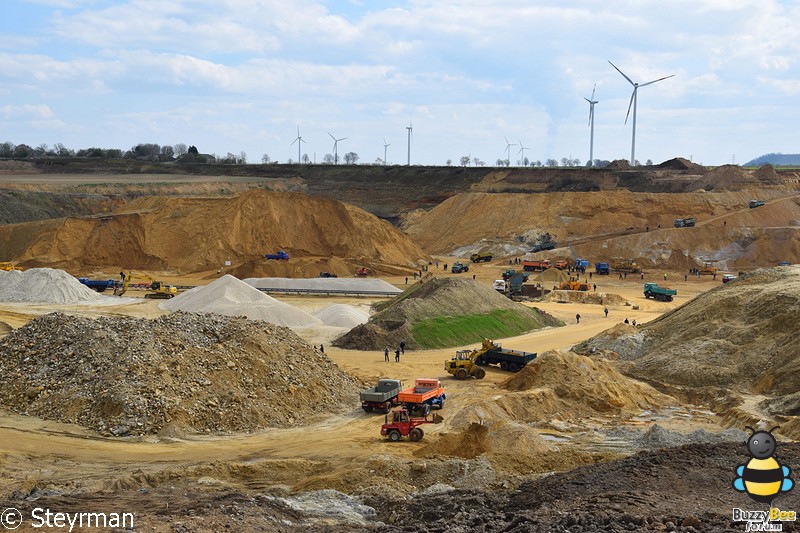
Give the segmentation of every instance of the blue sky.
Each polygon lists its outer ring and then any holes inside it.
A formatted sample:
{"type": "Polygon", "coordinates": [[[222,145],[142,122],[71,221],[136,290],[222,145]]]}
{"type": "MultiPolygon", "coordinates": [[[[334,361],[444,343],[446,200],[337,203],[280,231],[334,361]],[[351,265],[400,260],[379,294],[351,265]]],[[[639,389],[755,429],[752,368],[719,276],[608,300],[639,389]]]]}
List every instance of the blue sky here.
{"type": "Polygon", "coordinates": [[[490,164],[506,157],[506,138],[511,144],[512,164],[519,159],[520,141],[529,160],[589,159],[588,102],[596,83],[594,158],[611,160],[630,158],[632,121],[624,122],[633,87],[607,62],[611,61],[636,82],[644,83],[671,74],[675,77],[639,89],[635,159],[659,162],[679,156],[707,165],[742,163],[768,152],[798,153],[797,133],[800,128],[800,2],[767,0],[581,1],[559,0],[503,2],[495,0],[333,1],[285,0],[4,0],[0,28],[0,140],[33,145],[61,143],[70,148],[129,148],[139,143],[196,145],[203,153],[246,153],[250,162],[260,162],[263,153],[280,162],[297,159],[297,126],[305,142],[301,150],[319,163],[333,148],[329,133],[340,139],[339,154],[357,152],[361,164],[383,159],[385,138],[389,163],[406,163],[408,122],[413,124],[411,163],[441,165],[468,155],[490,164]]]}

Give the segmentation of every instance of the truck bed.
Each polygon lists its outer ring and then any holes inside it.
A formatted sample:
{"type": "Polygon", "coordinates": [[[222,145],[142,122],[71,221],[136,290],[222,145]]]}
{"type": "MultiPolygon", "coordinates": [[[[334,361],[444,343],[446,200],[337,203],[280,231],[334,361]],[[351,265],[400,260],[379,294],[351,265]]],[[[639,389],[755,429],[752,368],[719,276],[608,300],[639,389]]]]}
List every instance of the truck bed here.
{"type": "Polygon", "coordinates": [[[399,403],[420,404],[432,398],[436,398],[440,396],[444,393],[444,387],[439,387],[418,392],[414,386],[401,391],[398,395],[399,403]]]}

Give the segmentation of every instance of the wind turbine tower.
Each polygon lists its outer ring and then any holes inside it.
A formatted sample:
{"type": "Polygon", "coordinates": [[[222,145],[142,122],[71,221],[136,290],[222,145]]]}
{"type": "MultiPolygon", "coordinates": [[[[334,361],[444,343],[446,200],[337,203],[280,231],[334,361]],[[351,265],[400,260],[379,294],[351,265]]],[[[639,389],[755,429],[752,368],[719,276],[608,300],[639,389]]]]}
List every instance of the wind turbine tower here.
{"type": "Polygon", "coordinates": [[[384,165],[387,165],[387,148],[392,144],[387,144],[385,138],[384,139],[384,159],[383,161],[384,165]]]}
{"type": "Polygon", "coordinates": [[[408,144],[408,156],[407,165],[410,166],[410,151],[413,126],[410,120],[409,125],[405,128],[408,130],[407,136],[408,134],[407,146],[408,144]]]}
{"type": "Polygon", "coordinates": [[[583,98],[590,104],[589,115],[590,137],[590,145],[589,166],[593,166],[593,145],[594,123],[594,105],[599,101],[595,101],[594,98],[596,87],[595,83],[591,97],[591,98],[583,98]]]}
{"type": "Polygon", "coordinates": [[[334,158],[335,164],[339,165],[338,164],[338,142],[347,139],[347,137],[338,139],[328,132],[330,137],[334,140],[334,144],[333,148],[334,152],[334,158]]]}
{"type": "Polygon", "coordinates": [[[529,148],[524,146],[520,139],[519,146],[520,144],[520,149],[518,153],[522,154],[521,155],[521,158],[520,163],[521,161],[521,166],[525,166],[524,155],[524,150],[529,148]]]}
{"type": "Polygon", "coordinates": [[[506,140],[507,146],[506,148],[507,154],[506,162],[507,161],[509,165],[510,163],[510,152],[511,146],[516,146],[516,143],[509,143],[508,139],[504,137],[504,139],[506,140]]]}
{"type": "Polygon", "coordinates": [[[631,106],[633,107],[632,141],[631,156],[630,164],[635,165],[635,143],[637,99],[638,88],[643,87],[674,76],[674,74],[641,84],[635,83],[625,74],[609,60],[609,63],[634,87],[626,116],[625,124],[627,124],[627,119],[630,114],[631,106]]]}
{"type": "Polygon", "coordinates": [[[301,144],[305,142],[300,135],[299,130],[299,126],[298,124],[297,131],[297,138],[291,143],[292,145],[296,142],[298,145],[298,155],[297,164],[301,163],[301,144]]]}

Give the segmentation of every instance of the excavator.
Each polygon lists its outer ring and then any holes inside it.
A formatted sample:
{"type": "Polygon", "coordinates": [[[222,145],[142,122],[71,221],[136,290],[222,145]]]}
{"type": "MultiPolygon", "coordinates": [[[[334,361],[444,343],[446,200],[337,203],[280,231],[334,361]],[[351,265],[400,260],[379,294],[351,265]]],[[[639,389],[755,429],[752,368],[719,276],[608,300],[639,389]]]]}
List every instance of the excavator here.
{"type": "Polygon", "coordinates": [[[21,267],[17,266],[12,263],[8,262],[0,262],[0,271],[7,271],[18,270],[20,271],[25,270],[21,267]]]}
{"type": "Polygon", "coordinates": [[[156,280],[147,274],[134,272],[120,272],[120,275],[123,279],[123,284],[117,295],[122,296],[127,290],[130,283],[135,279],[146,280],[150,282],[150,287],[151,292],[146,293],[144,297],[148,299],[169,299],[174,297],[177,293],[176,287],[168,285],[156,280]]]}

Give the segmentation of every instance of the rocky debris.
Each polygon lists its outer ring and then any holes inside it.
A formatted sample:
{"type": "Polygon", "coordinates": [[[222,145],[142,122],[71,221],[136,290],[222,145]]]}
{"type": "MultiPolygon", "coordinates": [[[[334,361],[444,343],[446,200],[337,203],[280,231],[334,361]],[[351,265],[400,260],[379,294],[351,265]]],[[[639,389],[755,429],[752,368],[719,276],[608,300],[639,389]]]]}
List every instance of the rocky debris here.
{"type": "Polygon", "coordinates": [[[308,327],[322,324],[321,320],[293,306],[280,301],[246,283],[226,274],[208,285],[194,288],[160,304],[160,308],[171,311],[182,311],[198,313],[211,313],[229,316],[243,316],[255,320],[262,320],[276,325],[290,327],[308,327]]]}
{"type": "Polygon", "coordinates": [[[688,444],[720,444],[730,442],[745,443],[749,434],[736,429],[729,429],[719,432],[712,432],[702,429],[695,430],[688,433],[683,433],[665,428],[658,424],[654,424],[646,430],[642,430],[622,427],[612,428],[604,433],[609,437],[622,440],[639,449],[658,449],[681,446],[688,444]]]}
{"type": "Polygon", "coordinates": [[[23,271],[14,270],[8,271],[0,271],[0,301],[13,302],[68,304],[108,300],[109,297],[101,295],[82,284],[73,276],[61,270],[48,268],[35,268],[23,271]]]}
{"type": "Polygon", "coordinates": [[[164,431],[213,433],[305,425],[319,415],[329,415],[352,406],[361,384],[288,329],[263,322],[215,315],[178,312],[152,320],[106,316],[95,320],[54,313],[39,317],[0,339],[0,406],[17,413],[77,424],[107,435],[143,435],[164,431]]]}
{"type": "MultiPolygon", "coordinates": [[[[396,346],[403,339],[409,349],[445,347],[441,344],[422,346],[413,334],[414,326],[420,323],[445,317],[459,317],[485,315],[498,311],[508,311],[514,314],[514,318],[519,327],[519,333],[548,326],[562,326],[563,322],[536,308],[530,308],[511,301],[487,285],[468,278],[444,277],[432,277],[413,285],[402,294],[390,301],[375,307],[378,311],[371,316],[368,323],[357,326],[334,341],[334,345],[339,347],[364,350],[381,350],[387,346],[396,346]]],[[[494,337],[490,332],[477,330],[472,331],[473,338],[460,338],[460,344],[478,342],[484,337],[494,337]]]]}

